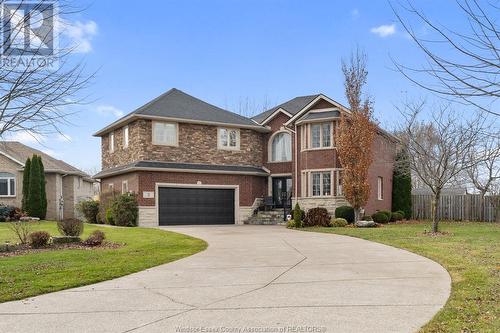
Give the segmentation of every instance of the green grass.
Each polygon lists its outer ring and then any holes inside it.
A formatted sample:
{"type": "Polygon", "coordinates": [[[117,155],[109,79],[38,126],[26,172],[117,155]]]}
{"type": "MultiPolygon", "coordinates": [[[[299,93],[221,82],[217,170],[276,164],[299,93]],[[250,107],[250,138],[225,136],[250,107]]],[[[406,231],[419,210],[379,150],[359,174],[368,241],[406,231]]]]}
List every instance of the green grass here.
{"type": "MultiPolygon", "coordinates": [[[[15,300],[50,292],[94,283],[122,276],[185,257],[203,250],[208,246],[205,241],[187,236],[157,229],[137,228],[111,227],[86,224],[82,238],[86,237],[94,230],[99,229],[105,232],[107,240],[124,245],[120,248],[112,249],[79,250],[73,249],[43,252],[11,257],[0,257],[0,302],[15,300]]],[[[7,223],[0,223],[0,245],[9,240],[12,244],[18,242],[7,223]]],[[[32,230],[46,230],[52,235],[59,235],[55,222],[40,222],[32,230]]]]}
{"type": "Polygon", "coordinates": [[[387,225],[381,228],[307,228],[303,230],[352,236],[402,248],[429,258],[439,263],[448,270],[452,279],[452,291],[449,299],[445,306],[427,325],[422,328],[420,332],[500,332],[500,225],[488,223],[475,223],[441,222],[441,231],[451,232],[450,235],[435,237],[423,235],[423,231],[431,229],[431,223],[387,225]]]}

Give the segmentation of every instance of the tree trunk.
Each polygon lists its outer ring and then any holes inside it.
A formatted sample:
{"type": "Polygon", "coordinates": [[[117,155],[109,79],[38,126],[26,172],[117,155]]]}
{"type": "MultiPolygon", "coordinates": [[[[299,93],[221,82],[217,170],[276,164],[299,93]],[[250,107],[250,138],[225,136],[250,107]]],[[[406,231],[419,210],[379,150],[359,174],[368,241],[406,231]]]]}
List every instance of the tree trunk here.
{"type": "Polygon", "coordinates": [[[354,208],[354,223],[358,222],[360,220],[361,216],[361,208],[354,208]]]}
{"type": "Polygon", "coordinates": [[[434,197],[431,204],[433,206],[431,207],[432,213],[432,232],[435,233],[439,231],[439,219],[437,215],[438,210],[439,206],[440,196],[440,190],[438,190],[434,195],[434,197]]]}
{"type": "Polygon", "coordinates": [[[485,207],[485,194],[487,194],[483,191],[481,191],[480,194],[480,210],[479,219],[482,223],[485,219],[485,213],[484,215],[485,207]]]}

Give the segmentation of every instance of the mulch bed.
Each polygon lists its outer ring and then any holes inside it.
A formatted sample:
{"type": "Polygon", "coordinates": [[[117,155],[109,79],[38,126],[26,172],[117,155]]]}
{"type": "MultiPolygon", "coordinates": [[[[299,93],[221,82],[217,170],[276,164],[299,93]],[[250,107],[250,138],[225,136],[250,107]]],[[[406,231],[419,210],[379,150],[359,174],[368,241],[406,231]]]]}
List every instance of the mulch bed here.
{"type": "Polygon", "coordinates": [[[51,251],[64,250],[72,249],[81,250],[87,250],[110,249],[114,249],[122,247],[125,244],[119,244],[105,241],[101,245],[97,246],[88,246],[82,243],[53,244],[47,246],[42,248],[32,248],[28,245],[11,245],[12,248],[5,252],[0,252],[0,257],[10,257],[29,254],[33,254],[51,251]]]}
{"type": "Polygon", "coordinates": [[[450,232],[434,232],[425,230],[423,233],[423,235],[431,237],[435,237],[450,236],[454,234],[450,232]]]}

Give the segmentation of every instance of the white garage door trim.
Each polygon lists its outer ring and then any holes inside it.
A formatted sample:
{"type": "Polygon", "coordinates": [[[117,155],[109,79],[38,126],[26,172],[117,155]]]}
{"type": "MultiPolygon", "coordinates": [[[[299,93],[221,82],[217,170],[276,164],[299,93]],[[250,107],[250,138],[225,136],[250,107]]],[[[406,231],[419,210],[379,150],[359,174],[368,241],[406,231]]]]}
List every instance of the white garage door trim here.
{"type": "Polygon", "coordinates": [[[239,217],[239,185],[223,185],[201,184],[191,184],[169,183],[156,183],[155,190],[155,208],[156,220],[158,226],[159,224],[159,187],[174,188],[196,188],[227,189],[234,189],[235,200],[234,201],[234,216],[235,224],[241,224],[239,217]]]}

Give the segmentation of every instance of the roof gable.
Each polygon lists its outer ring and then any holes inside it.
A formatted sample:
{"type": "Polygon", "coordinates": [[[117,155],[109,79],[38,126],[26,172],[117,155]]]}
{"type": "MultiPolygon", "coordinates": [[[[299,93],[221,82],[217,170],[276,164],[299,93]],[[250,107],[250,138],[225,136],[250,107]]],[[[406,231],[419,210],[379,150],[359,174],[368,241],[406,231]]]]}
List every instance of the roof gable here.
{"type": "Polygon", "coordinates": [[[280,112],[281,109],[285,111],[292,116],[301,110],[312,101],[320,95],[309,95],[307,96],[302,96],[296,97],[279,105],[261,113],[253,117],[252,119],[261,124],[265,124],[268,121],[274,117],[274,114],[280,112]]]}
{"type": "Polygon", "coordinates": [[[265,130],[265,129],[257,124],[251,119],[215,106],[183,92],[183,91],[173,88],[125,116],[119,119],[93,135],[99,136],[102,135],[132,118],[132,117],[145,118],[163,118],[177,120],[175,121],[184,120],[192,122],[222,124],[233,125],[241,127],[248,127],[265,130]]]}

